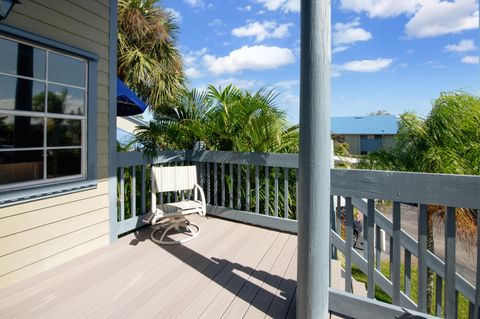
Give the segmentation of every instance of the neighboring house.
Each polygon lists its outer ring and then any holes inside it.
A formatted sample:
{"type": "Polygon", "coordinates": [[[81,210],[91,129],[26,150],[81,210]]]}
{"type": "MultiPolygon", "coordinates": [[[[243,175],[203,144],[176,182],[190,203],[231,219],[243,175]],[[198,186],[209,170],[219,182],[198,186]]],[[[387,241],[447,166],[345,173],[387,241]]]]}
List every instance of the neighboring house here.
{"type": "Polygon", "coordinates": [[[345,117],[332,117],[331,122],[331,126],[332,138],[339,142],[343,142],[349,145],[350,153],[355,155],[366,154],[375,151],[379,149],[393,146],[395,136],[398,130],[398,117],[389,115],[383,115],[379,116],[367,116],[345,117]]]}
{"type": "Polygon", "coordinates": [[[91,1],[54,1],[28,0],[16,5],[8,17],[0,23],[0,287],[6,286],[110,243],[112,236],[109,214],[110,202],[109,190],[116,186],[115,161],[108,158],[115,152],[111,123],[115,123],[116,23],[116,1],[103,0],[91,1]]]}

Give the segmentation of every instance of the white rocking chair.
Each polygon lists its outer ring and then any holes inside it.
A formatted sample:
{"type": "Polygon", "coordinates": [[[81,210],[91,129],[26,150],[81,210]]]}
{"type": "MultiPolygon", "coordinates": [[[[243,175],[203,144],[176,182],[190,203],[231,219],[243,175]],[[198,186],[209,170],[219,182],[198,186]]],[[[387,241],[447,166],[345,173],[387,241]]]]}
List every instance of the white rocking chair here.
{"type": "Polygon", "coordinates": [[[184,243],[193,239],[199,235],[200,231],[199,226],[190,222],[186,216],[193,214],[206,215],[206,203],[203,190],[197,183],[197,174],[195,166],[161,167],[156,167],[152,166],[151,173],[152,190],[151,203],[151,211],[143,221],[154,226],[151,236],[152,241],[158,244],[177,244],[184,243]],[[164,204],[157,204],[157,193],[168,192],[190,191],[193,190],[193,199],[187,199],[176,202],[164,204]],[[173,230],[176,232],[183,232],[187,237],[180,240],[166,239],[166,235],[173,230]],[[159,240],[155,235],[163,230],[163,232],[159,240]],[[197,198],[200,194],[200,199],[197,198]]]}

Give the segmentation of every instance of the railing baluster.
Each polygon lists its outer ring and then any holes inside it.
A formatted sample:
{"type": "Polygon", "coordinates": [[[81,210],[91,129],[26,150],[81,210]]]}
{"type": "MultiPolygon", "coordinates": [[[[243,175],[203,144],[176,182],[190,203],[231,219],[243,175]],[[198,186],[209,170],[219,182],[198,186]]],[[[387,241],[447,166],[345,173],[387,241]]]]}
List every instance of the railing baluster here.
{"type": "Polygon", "coordinates": [[[427,236],[428,232],[427,213],[427,205],[421,204],[419,208],[418,221],[418,309],[420,312],[427,313],[427,236]]]}
{"type": "Polygon", "coordinates": [[[269,215],[269,167],[267,166],[265,166],[265,202],[264,213],[265,215],[269,215]]]}
{"type": "Polygon", "coordinates": [[[375,268],[379,271],[380,271],[381,265],[381,253],[382,249],[381,240],[381,229],[378,225],[376,226],[375,227],[375,249],[376,253],[375,260],[375,268]]]}
{"type": "MultiPolygon", "coordinates": [[[[334,196],[332,195],[330,195],[330,229],[335,233],[337,232],[335,220],[335,215],[334,200],[334,196]]],[[[332,254],[331,258],[336,260],[337,259],[338,259],[336,246],[332,245],[332,241],[330,237],[330,248],[332,252],[332,254]]],[[[330,286],[331,284],[331,271],[330,273],[330,286]]]]}
{"type": "Polygon", "coordinates": [[[284,168],[284,218],[288,219],[289,217],[289,203],[288,199],[289,195],[289,181],[288,183],[289,172],[288,168],[284,168]]]}
{"type": "Polygon", "coordinates": [[[367,297],[373,299],[375,296],[375,279],[374,281],[375,267],[374,262],[375,256],[374,245],[375,217],[375,199],[368,199],[367,205],[368,217],[366,230],[368,229],[367,247],[363,246],[367,251],[368,273],[368,285],[367,283],[368,288],[367,297]]]}
{"type": "Polygon", "coordinates": [[[445,315],[446,318],[455,318],[456,313],[455,280],[455,268],[456,264],[455,257],[455,241],[456,229],[455,208],[451,207],[447,207],[445,226],[445,291],[444,295],[445,301],[444,303],[445,315]]]}
{"type": "Polygon", "coordinates": [[[393,282],[392,278],[393,272],[393,236],[389,236],[389,279],[393,282]]]}
{"type": "Polygon", "coordinates": [[[476,259],[477,257],[476,270],[476,279],[475,302],[473,315],[475,319],[476,319],[480,318],[480,244],[478,244],[478,240],[480,239],[480,218],[479,214],[480,212],[478,209],[474,212],[476,213],[477,225],[477,252],[476,259]]]}
{"type": "Polygon", "coordinates": [[[206,180],[206,189],[207,193],[206,196],[206,200],[207,204],[210,204],[211,202],[211,171],[211,167],[210,163],[207,162],[206,165],[206,175],[207,173],[206,180]]]}
{"type": "Polygon", "coordinates": [[[362,220],[363,230],[363,252],[363,256],[366,260],[368,257],[368,250],[365,248],[368,247],[368,236],[369,232],[368,225],[368,216],[367,214],[363,214],[362,220]]]}
{"type": "Polygon", "coordinates": [[[346,240],[345,249],[345,291],[352,293],[352,254],[353,232],[353,208],[352,204],[351,197],[345,197],[346,204],[345,211],[345,227],[346,237],[345,242],[346,240]]]}
{"type": "Polygon", "coordinates": [[[252,166],[248,165],[246,167],[246,197],[245,210],[249,212],[251,211],[250,202],[251,198],[250,197],[250,171],[251,167],[252,166]]]}
{"type": "Polygon", "coordinates": [[[401,277],[400,271],[401,259],[400,243],[401,223],[401,207],[399,202],[393,202],[393,234],[391,244],[393,244],[392,253],[393,264],[391,269],[393,285],[393,303],[396,305],[400,305],[401,277]]]}
{"type": "Polygon", "coordinates": [[[278,217],[278,213],[279,209],[278,205],[279,189],[279,184],[278,179],[279,171],[278,167],[275,167],[274,172],[275,170],[274,185],[274,194],[275,192],[274,201],[274,216],[277,217],[278,217]]]}
{"type": "Polygon", "coordinates": [[[142,165],[141,168],[141,210],[141,214],[145,214],[146,212],[146,178],[145,165],[142,165]]]}
{"type": "Polygon", "coordinates": [[[259,166],[256,165],[255,168],[255,202],[256,200],[255,207],[255,213],[259,214],[260,208],[260,200],[259,187],[260,189],[259,182],[259,166]]]}
{"type": "Polygon", "coordinates": [[[217,206],[218,206],[218,163],[214,163],[214,183],[213,187],[214,205],[217,206]]]}
{"type": "Polygon", "coordinates": [[[221,163],[221,206],[223,207],[227,206],[225,204],[225,167],[224,163],[221,163]]]}
{"type": "Polygon", "coordinates": [[[131,217],[135,217],[136,215],[136,166],[132,166],[131,169],[131,207],[131,217]]]}
{"type": "Polygon", "coordinates": [[[171,192],[168,192],[167,195],[167,203],[170,203],[171,201],[171,192]]]}
{"type": "Polygon", "coordinates": [[[337,196],[336,199],[337,199],[337,203],[336,207],[337,207],[335,212],[336,220],[336,226],[337,230],[340,230],[341,228],[341,214],[340,210],[341,204],[341,196],[337,196]]]}
{"type": "Polygon", "coordinates": [[[406,249],[404,251],[404,292],[407,296],[411,297],[411,252],[406,249]]]}
{"type": "Polygon", "coordinates": [[[122,166],[120,169],[120,221],[126,220],[125,219],[125,188],[124,173],[124,169],[122,166]]]}
{"type": "Polygon", "coordinates": [[[435,306],[435,315],[439,317],[443,316],[442,315],[443,309],[442,305],[443,295],[443,278],[441,277],[437,274],[436,277],[436,283],[435,287],[436,291],[435,306]]]}
{"type": "Polygon", "coordinates": [[[233,208],[233,201],[234,187],[233,164],[229,164],[230,185],[229,194],[229,206],[232,210],[233,208]]]}
{"type": "Polygon", "coordinates": [[[237,164],[237,209],[240,210],[241,210],[241,180],[242,182],[241,175],[241,165],[239,164],[237,164]]]}
{"type": "Polygon", "coordinates": [[[295,172],[295,193],[296,199],[295,214],[295,218],[298,222],[298,216],[299,212],[298,205],[298,198],[299,192],[298,194],[299,184],[298,169],[296,169],[295,172]]]}

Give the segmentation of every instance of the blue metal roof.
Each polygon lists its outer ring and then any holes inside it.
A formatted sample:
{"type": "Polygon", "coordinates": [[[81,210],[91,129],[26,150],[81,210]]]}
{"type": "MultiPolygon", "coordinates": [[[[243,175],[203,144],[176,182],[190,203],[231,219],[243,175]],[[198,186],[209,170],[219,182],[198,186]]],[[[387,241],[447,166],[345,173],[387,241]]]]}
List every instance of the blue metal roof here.
{"type": "Polygon", "coordinates": [[[367,116],[345,117],[331,117],[331,130],[332,134],[351,135],[393,135],[397,134],[399,117],[388,115],[384,115],[382,116],[367,116]]]}

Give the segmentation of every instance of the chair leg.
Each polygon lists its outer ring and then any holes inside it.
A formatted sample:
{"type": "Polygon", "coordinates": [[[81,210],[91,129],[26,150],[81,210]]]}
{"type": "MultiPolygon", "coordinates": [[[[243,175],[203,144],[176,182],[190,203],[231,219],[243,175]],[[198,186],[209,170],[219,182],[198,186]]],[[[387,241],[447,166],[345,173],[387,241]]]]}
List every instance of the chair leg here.
{"type": "Polygon", "coordinates": [[[176,218],[170,222],[164,223],[168,225],[163,232],[159,240],[155,238],[155,234],[163,230],[162,228],[154,229],[151,233],[151,240],[157,244],[166,245],[179,244],[187,242],[195,238],[199,235],[200,231],[200,227],[197,225],[192,223],[185,218],[176,218]],[[181,240],[165,240],[165,235],[173,229],[179,232],[180,228],[184,228],[188,232],[185,232],[188,237],[181,240]]]}

